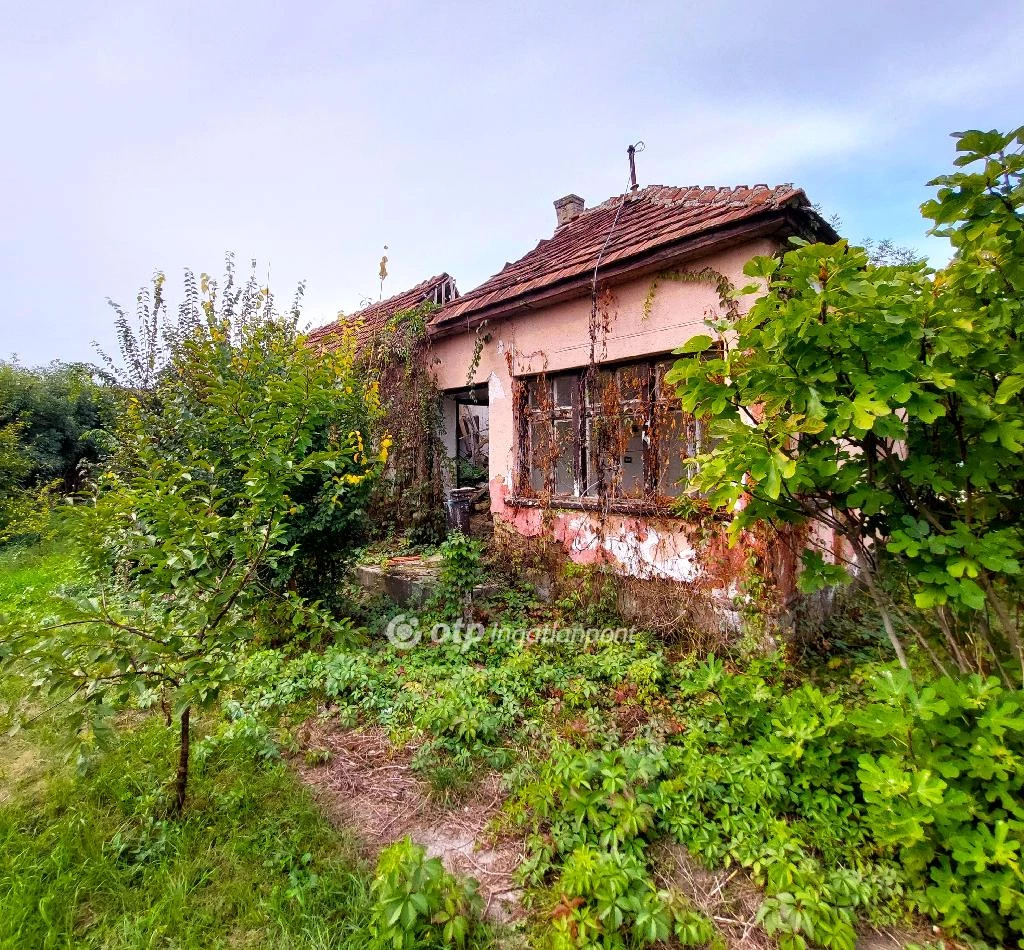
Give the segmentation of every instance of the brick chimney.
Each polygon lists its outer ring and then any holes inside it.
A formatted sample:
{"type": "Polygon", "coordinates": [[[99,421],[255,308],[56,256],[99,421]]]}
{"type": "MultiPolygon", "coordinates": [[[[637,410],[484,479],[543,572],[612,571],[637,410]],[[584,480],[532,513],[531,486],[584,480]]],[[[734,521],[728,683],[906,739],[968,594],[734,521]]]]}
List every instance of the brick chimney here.
{"type": "Polygon", "coordinates": [[[584,209],[585,205],[584,199],[572,193],[554,201],[554,206],[556,211],[557,223],[558,228],[576,219],[581,214],[584,209]]]}

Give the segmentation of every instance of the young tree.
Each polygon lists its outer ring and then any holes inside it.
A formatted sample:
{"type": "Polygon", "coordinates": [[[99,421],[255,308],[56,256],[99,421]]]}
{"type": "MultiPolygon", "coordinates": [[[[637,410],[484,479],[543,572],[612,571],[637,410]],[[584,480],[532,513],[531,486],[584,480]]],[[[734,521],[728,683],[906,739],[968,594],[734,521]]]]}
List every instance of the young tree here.
{"type": "Polygon", "coordinates": [[[130,702],[162,704],[168,721],[177,720],[180,753],[172,806],[180,811],[187,797],[191,710],[209,705],[232,680],[236,656],[271,613],[274,623],[337,637],[351,636],[351,627],[280,580],[299,550],[294,533],[310,507],[348,527],[351,544],[369,486],[386,459],[387,445],[371,448],[369,433],[378,410],[375,393],[353,374],[352,345],[326,355],[307,349],[291,320],[267,311],[224,314],[207,296],[204,319],[172,343],[165,366],[143,398],[133,395],[128,402],[116,462],[100,480],[95,503],[80,520],[78,537],[96,589],[86,601],[62,606],[27,629],[15,630],[7,642],[8,660],[47,690],[62,689],[71,724],[84,741],[102,738],[110,713],[130,702]]]}
{"type": "MultiPolygon", "coordinates": [[[[949,266],[934,271],[922,262],[875,266],[864,249],[846,245],[801,244],[781,257],[755,258],[745,272],[767,283],[767,291],[740,320],[711,324],[725,350],[720,358],[679,360],[673,370],[685,410],[708,417],[721,441],[703,463],[693,486],[719,508],[739,508],[733,523],[737,530],[756,521],[815,522],[839,533],[848,544],[857,573],[873,596],[894,650],[904,666],[907,660],[878,573],[883,554],[900,559],[912,583],[917,606],[934,618],[947,654],[960,670],[998,668],[1009,683],[1024,680],[1021,621],[1024,544],[1024,302],[1024,128],[1007,134],[974,131],[958,134],[958,172],[935,179],[936,196],[921,207],[935,234],[948,237],[955,253],[949,266]]],[[[845,571],[811,548],[804,553],[804,588],[842,580],[845,571]]],[[[679,352],[693,355],[714,343],[709,335],[690,340],[679,352]]]]}

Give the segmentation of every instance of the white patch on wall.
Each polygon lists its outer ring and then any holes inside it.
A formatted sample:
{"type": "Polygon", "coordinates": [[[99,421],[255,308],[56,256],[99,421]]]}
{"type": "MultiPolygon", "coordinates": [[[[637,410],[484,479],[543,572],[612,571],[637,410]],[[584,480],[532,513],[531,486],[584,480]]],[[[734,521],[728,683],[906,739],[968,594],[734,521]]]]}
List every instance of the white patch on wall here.
{"type": "Polygon", "coordinates": [[[444,428],[444,432],[442,440],[448,458],[455,458],[457,453],[457,429],[458,421],[456,400],[445,395],[442,399],[442,413],[444,428]]]}
{"type": "Polygon", "coordinates": [[[499,401],[505,399],[505,393],[500,380],[496,373],[492,372],[488,379],[488,394],[489,402],[499,401]]]}
{"type": "Polygon", "coordinates": [[[586,515],[571,520],[569,527],[572,536],[571,551],[577,554],[602,548],[624,567],[629,575],[640,578],[668,579],[685,582],[696,580],[700,572],[695,551],[681,535],[663,535],[649,526],[642,542],[636,534],[623,528],[616,537],[597,530],[586,515]]]}

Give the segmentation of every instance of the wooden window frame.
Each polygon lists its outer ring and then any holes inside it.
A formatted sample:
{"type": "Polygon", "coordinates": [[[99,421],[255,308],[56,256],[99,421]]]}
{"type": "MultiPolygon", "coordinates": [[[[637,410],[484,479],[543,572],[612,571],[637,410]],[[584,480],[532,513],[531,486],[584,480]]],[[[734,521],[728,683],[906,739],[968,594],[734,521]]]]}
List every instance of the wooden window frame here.
{"type": "MultiPolygon", "coordinates": [[[[685,427],[680,434],[701,454],[706,446],[707,433],[703,422],[683,413],[674,393],[666,394],[662,387],[662,374],[677,358],[668,353],[600,365],[594,369],[604,378],[615,373],[617,392],[624,371],[639,370],[646,377],[635,398],[629,401],[629,409],[641,415],[642,463],[642,494],[623,493],[621,481],[608,483],[601,472],[594,478],[591,440],[595,421],[608,418],[609,412],[598,404],[590,405],[587,396],[588,371],[586,367],[516,378],[521,393],[517,403],[516,431],[519,435],[514,503],[535,504],[544,497],[556,505],[578,508],[619,507],[668,508],[684,490],[673,485],[672,495],[662,491],[663,468],[669,464],[660,438],[651,438],[656,425],[665,413],[680,414],[685,427]],[[571,434],[571,454],[569,460],[572,483],[572,492],[556,491],[560,456],[553,453],[540,468],[533,456],[538,449],[551,452],[551,440],[559,426],[568,424],[571,434]],[[572,399],[564,399],[567,391],[572,399]]],[[[607,467],[621,472],[625,463],[621,460],[607,467]]],[[[599,395],[600,377],[590,389],[599,395]]],[[[615,413],[616,426],[626,414],[615,413]]]]}

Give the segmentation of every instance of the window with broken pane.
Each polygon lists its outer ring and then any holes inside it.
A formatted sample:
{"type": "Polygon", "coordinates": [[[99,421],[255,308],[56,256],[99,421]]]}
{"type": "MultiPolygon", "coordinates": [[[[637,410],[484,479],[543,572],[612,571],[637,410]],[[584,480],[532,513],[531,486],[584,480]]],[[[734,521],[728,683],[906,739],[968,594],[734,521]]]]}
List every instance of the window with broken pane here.
{"type": "Polygon", "coordinates": [[[549,493],[552,497],[603,500],[666,500],[681,494],[696,468],[693,459],[710,448],[704,423],[684,413],[672,388],[663,379],[674,360],[663,358],[597,368],[591,375],[584,370],[525,379],[526,394],[521,421],[520,488],[532,494],[549,493]]]}

